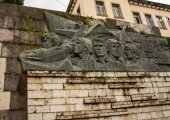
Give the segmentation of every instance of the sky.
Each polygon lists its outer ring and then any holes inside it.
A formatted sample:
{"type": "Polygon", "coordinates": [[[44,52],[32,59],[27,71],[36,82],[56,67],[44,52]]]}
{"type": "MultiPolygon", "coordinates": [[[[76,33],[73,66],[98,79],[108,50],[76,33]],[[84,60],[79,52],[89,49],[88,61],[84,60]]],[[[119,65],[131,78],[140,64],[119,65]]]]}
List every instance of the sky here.
{"type": "MultiPolygon", "coordinates": [[[[62,11],[66,11],[68,4],[70,0],[25,0],[24,3],[25,6],[27,6],[41,8],[53,10],[62,11]]],[[[157,2],[161,3],[168,4],[170,5],[170,0],[148,0],[150,1],[157,2]]]]}

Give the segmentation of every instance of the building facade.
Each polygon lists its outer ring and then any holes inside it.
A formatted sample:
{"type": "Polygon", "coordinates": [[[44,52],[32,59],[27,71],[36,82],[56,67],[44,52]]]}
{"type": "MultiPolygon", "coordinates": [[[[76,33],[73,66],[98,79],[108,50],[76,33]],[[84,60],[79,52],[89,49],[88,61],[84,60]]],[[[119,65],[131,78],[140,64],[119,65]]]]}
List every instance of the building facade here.
{"type": "Polygon", "coordinates": [[[170,37],[170,5],[163,4],[152,2],[151,2],[144,0],[70,0],[70,3],[67,10],[68,13],[73,14],[84,16],[92,16],[93,18],[100,19],[104,19],[108,18],[115,19],[132,23],[147,25],[151,26],[155,26],[160,28],[161,35],[165,37],[170,37]]]}

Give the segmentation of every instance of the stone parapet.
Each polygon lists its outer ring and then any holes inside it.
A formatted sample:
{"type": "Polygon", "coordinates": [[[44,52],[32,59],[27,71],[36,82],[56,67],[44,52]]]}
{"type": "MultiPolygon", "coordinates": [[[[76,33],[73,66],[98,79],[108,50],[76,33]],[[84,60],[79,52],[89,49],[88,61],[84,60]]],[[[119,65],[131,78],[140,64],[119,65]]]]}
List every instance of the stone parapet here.
{"type": "Polygon", "coordinates": [[[104,120],[113,119],[139,120],[146,119],[144,120],[157,119],[170,119],[170,117],[168,114],[170,111],[170,94],[169,96],[170,88],[169,90],[170,82],[170,72],[164,72],[160,73],[156,72],[95,72],[67,72],[29,71],[27,73],[28,77],[27,82],[28,100],[28,120],[47,120],[84,119],[95,120],[100,119],[104,120]]]}

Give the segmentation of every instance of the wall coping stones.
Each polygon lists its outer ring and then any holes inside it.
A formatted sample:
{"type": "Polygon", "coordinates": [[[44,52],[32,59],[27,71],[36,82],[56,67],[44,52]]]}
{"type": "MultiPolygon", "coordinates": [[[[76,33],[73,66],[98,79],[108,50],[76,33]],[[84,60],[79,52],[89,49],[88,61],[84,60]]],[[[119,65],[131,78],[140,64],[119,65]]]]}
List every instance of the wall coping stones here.
{"type": "Polygon", "coordinates": [[[88,78],[87,77],[91,78],[95,77],[100,78],[106,77],[105,78],[109,77],[108,78],[112,77],[110,78],[120,78],[133,77],[131,78],[136,77],[170,77],[170,72],[64,72],[48,71],[27,71],[27,76],[32,77],[30,76],[35,77],[39,77],[37,76],[46,77],[84,77],[88,78]]]}

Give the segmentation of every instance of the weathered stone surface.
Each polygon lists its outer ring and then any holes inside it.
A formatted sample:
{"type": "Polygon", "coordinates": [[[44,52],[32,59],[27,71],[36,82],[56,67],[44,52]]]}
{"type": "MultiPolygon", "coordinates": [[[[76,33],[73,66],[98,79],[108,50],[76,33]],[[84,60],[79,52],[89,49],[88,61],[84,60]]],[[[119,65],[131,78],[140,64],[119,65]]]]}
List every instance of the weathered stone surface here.
{"type": "Polygon", "coordinates": [[[1,95],[0,100],[0,108],[1,112],[3,110],[10,110],[11,108],[11,93],[9,92],[0,92],[0,97],[1,95]]]}
{"type": "MultiPolygon", "coordinates": [[[[115,77],[115,72],[112,78],[110,73],[109,77],[103,77],[101,73],[102,79],[99,76],[99,74],[96,74],[96,79],[94,74],[88,74],[84,73],[84,77],[79,73],[67,73],[63,74],[62,71],[60,76],[58,72],[56,77],[51,75],[53,73],[46,71],[38,71],[36,72],[28,72],[32,74],[28,79],[28,86],[32,86],[28,90],[28,94],[33,95],[34,93],[34,98],[28,98],[28,106],[29,114],[38,114],[39,112],[43,113],[43,120],[47,117],[52,118],[56,117],[58,119],[76,119],[105,120],[104,116],[105,117],[110,117],[110,119],[139,119],[165,119],[164,114],[167,116],[168,112],[166,113],[162,113],[169,110],[170,101],[168,98],[168,91],[164,91],[163,89],[167,89],[165,84],[170,81],[164,80],[164,76],[158,77],[159,76],[154,77],[142,76],[131,77],[127,76],[127,77],[120,78],[115,77]],[[137,86],[144,85],[146,88],[141,87],[137,88],[129,87],[125,89],[109,89],[110,83],[117,83],[115,84],[110,84],[113,86],[120,84],[123,86],[137,86]],[[45,93],[52,94],[52,96],[44,96],[39,98],[42,92],[45,93]],[[164,93],[156,92],[153,90],[158,89],[159,91],[160,87],[164,93]],[[64,86],[57,91],[57,88],[62,85],[64,86]],[[97,81],[105,79],[102,83],[97,81]],[[47,74],[45,78],[42,74],[43,73],[47,74]],[[110,79],[110,82],[107,82],[103,82],[105,81],[110,79]],[[75,81],[76,84],[72,83],[71,80],[75,81]],[[154,83],[156,86],[148,85],[154,83]],[[38,92],[36,93],[37,90],[41,90],[41,93],[38,92]],[[47,86],[43,90],[42,86],[47,86]],[[86,83],[82,82],[86,80],[88,81],[86,83]],[[158,114],[155,116],[155,112],[158,114]],[[61,74],[63,76],[61,79],[61,74]],[[117,118],[114,116],[119,116],[117,118]],[[94,81],[94,85],[92,84],[94,81]],[[44,114],[46,114],[45,118],[44,114]],[[33,75],[36,74],[37,76],[33,75]],[[54,86],[51,86],[53,84],[54,86]]],[[[163,75],[167,77],[167,73],[163,75]]],[[[146,74],[151,74],[150,72],[146,74]]],[[[132,75],[135,73],[131,73],[132,75]]]]}
{"type": "Polygon", "coordinates": [[[42,117],[42,113],[37,114],[33,113],[34,114],[29,114],[28,116],[28,120],[43,120],[42,117]]]}
{"type": "Polygon", "coordinates": [[[44,15],[44,11],[40,9],[33,9],[29,7],[21,6],[19,6],[19,15],[21,18],[30,16],[31,17],[32,17],[37,20],[43,20],[44,18],[43,13],[44,15]]]}
{"type": "Polygon", "coordinates": [[[27,118],[26,111],[22,110],[13,110],[15,111],[11,110],[12,111],[8,110],[6,111],[0,111],[0,120],[26,120],[27,118]]]}
{"type": "Polygon", "coordinates": [[[34,21],[33,26],[34,30],[32,31],[37,32],[48,32],[48,29],[45,21],[34,21]]]}
{"type": "Polygon", "coordinates": [[[26,96],[23,95],[18,92],[12,92],[11,94],[11,98],[10,105],[11,109],[17,110],[21,109],[25,109],[26,107],[26,100],[27,102],[26,96]]]}
{"type": "Polygon", "coordinates": [[[10,42],[14,41],[14,32],[10,30],[6,29],[0,29],[0,42],[10,42]]]}
{"type": "Polygon", "coordinates": [[[87,104],[93,104],[106,103],[111,103],[116,102],[115,98],[86,98],[88,99],[84,99],[84,103],[87,104]]]}
{"type": "Polygon", "coordinates": [[[9,91],[17,91],[18,90],[18,86],[21,79],[21,75],[17,74],[13,74],[12,73],[8,74],[5,74],[4,88],[4,90],[9,91]]]}
{"type": "Polygon", "coordinates": [[[14,34],[15,40],[13,40],[17,43],[27,44],[32,45],[40,45],[41,43],[41,39],[42,33],[37,32],[31,33],[24,31],[15,30],[14,34]]]}
{"type": "Polygon", "coordinates": [[[14,22],[15,18],[14,17],[4,16],[0,16],[0,28],[9,28],[7,29],[12,28],[10,29],[14,28],[14,22]]]}
{"type": "Polygon", "coordinates": [[[0,8],[0,14],[6,16],[4,15],[11,16],[18,16],[19,15],[18,12],[18,6],[9,4],[5,4],[1,3],[0,6],[1,10],[0,8]]]}
{"type": "Polygon", "coordinates": [[[5,79],[6,65],[6,58],[0,58],[0,91],[3,91],[4,89],[5,79]]]}
{"type": "Polygon", "coordinates": [[[6,73],[18,74],[21,74],[22,72],[22,67],[20,61],[17,59],[9,59],[11,58],[7,59],[7,66],[6,70],[7,68],[6,73]],[[11,68],[11,66],[12,66],[12,67],[11,68]]]}
{"type": "Polygon", "coordinates": [[[2,55],[2,51],[1,53],[2,47],[2,43],[0,43],[0,56],[2,55]]]}
{"type": "Polygon", "coordinates": [[[3,43],[2,46],[2,56],[8,58],[18,58],[20,54],[23,50],[27,50],[32,49],[38,46],[24,45],[23,45],[8,43],[3,43]]]}
{"type": "Polygon", "coordinates": [[[170,58],[169,56],[170,52],[167,40],[162,38],[146,37],[138,33],[131,33],[125,32],[125,27],[120,33],[120,37],[116,36],[112,31],[99,24],[92,26],[86,30],[83,23],[76,23],[65,18],[49,13],[45,12],[46,18],[48,22],[49,29],[50,29],[56,33],[45,36],[42,40],[42,48],[28,52],[22,52],[20,57],[23,65],[24,70],[35,70],[66,71],[116,71],[115,77],[127,77],[127,73],[125,71],[133,72],[156,71],[170,71],[169,67],[170,63],[170,58]],[[60,40],[64,37],[65,41],[60,40]],[[101,43],[102,47],[99,47],[101,43]],[[32,57],[32,59],[28,58],[32,57]],[[39,59],[37,62],[37,58],[39,59]]]}
{"type": "Polygon", "coordinates": [[[52,98],[52,92],[50,91],[29,91],[28,94],[28,98],[52,98]]]}

